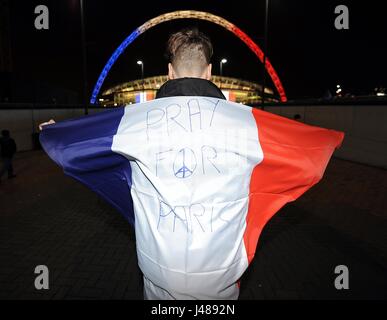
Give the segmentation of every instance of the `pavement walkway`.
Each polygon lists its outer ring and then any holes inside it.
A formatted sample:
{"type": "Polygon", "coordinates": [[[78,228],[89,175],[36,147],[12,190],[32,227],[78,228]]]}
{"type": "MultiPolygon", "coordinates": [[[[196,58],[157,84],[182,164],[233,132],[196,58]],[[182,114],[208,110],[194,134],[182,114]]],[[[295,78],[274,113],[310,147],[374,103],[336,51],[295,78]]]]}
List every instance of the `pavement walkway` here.
{"type": "MultiPolygon", "coordinates": [[[[124,219],[96,195],[74,180],[63,175],[62,171],[41,151],[18,153],[14,165],[17,178],[0,183],[0,299],[142,299],[142,283],[141,274],[137,266],[134,232],[124,219]],[[47,265],[50,271],[50,290],[36,290],[34,286],[35,275],[34,270],[36,265],[47,265]]],[[[322,181],[295,202],[285,206],[266,226],[260,240],[255,258],[242,279],[240,299],[387,299],[387,171],[333,158],[322,181]],[[337,265],[347,265],[349,272],[349,290],[337,290],[333,284],[337,275],[333,271],[337,265]]]]}

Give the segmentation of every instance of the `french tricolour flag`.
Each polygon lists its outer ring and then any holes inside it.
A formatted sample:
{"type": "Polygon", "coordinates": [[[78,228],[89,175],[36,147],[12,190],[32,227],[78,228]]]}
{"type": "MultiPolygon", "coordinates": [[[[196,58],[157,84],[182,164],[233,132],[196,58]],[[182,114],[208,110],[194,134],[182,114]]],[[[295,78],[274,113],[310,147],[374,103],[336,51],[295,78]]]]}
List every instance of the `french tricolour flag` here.
{"type": "Polygon", "coordinates": [[[259,236],[267,221],[285,204],[296,199],[321,179],[332,153],[342,142],[344,133],[307,125],[243,105],[214,98],[198,97],[168,97],[122,108],[106,111],[76,119],[45,126],[40,137],[43,148],[56,163],[61,166],[66,174],[78,180],[97,193],[117,209],[135,228],[139,266],[144,274],[145,297],[149,299],[237,299],[239,292],[238,281],[254,256],[259,236]]]}

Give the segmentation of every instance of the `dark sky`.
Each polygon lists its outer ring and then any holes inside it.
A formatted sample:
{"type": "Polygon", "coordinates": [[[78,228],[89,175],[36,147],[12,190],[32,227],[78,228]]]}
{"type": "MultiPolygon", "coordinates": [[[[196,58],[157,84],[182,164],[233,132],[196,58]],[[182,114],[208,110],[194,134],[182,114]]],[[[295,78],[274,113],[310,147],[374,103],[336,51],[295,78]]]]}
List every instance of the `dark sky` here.
{"type": "MultiPolygon", "coordinates": [[[[289,99],[321,97],[328,88],[333,90],[339,82],[345,90],[357,94],[369,94],[375,86],[387,86],[387,54],[386,43],[387,21],[382,1],[270,0],[268,46],[267,54],[282,81],[289,99]],[[334,25],[334,7],[343,3],[349,7],[349,30],[335,30],[334,25]]],[[[82,92],[82,61],[79,0],[13,0],[11,4],[11,23],[14,72],[27,79],[34,79],[82,92]],[[34,29],[34,7],[40,4],[46,4],[50,11],[50,30],[39,30],[34,29]]],[[[89,93],[104,65],[117,46],[135,29],[149,19],[163,13],[183,9],[190,9],[206,11],[219,15],[238,26],[262,47],[264,30],[264,0],[249,1],[199,0],[128,1],[114,0],[84,0],[85,6],[89,93]]],[[[224,75],[262,82],[262,65],[244,43],[227,30],[207,22],[194,20],[169,21],[157,26],[139,37],[122,55],[113,67],[105,82],[104,87],[123,81],[140,78],[141,72],[135,61],[144,60],[145,76],[166,74],[165,43],[170,33],[182,27],[194,25],[209,35],[214,44],[213,73],[219,74],[219,58],[226,57],[229,61],[224,67],[224,75]]]]}

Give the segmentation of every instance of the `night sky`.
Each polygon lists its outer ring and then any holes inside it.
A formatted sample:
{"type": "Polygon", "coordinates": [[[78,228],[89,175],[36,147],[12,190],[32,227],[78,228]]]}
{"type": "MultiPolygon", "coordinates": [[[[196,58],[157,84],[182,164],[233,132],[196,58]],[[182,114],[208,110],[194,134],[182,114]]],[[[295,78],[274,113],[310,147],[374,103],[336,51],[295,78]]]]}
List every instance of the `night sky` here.
{"type": "MultiPolygon", "coordinates": [[[[375,86],[387,86],[387,50],[386,42],[387,20],[382,1],[341,1],[271,0],[269,12],[268,56],[281,79],[289,99],[299,99],[322,96],[328,88],[333,92],[337,83],[341,84],[344,91],[359,95],[371,93],[375,86]],[[349,30],[336,30],[334,26],[334,7],[343,3],[349,7],[349,30]]],[[[27,1],[16,0],[11,2],[11,23],[13,72],[26,79],[37,80],[82,93],[82,61],[79,0],[49,0],[27,1]],[[50,30],[36,30],[34,26],[34,7],[40,4],[46,4],[50,11],[50,30]]],[[[90,93],[104,65],[117,46],[135,29],[149,19],[166,12],[188,9],[207,11],[225,18],[243,30],[262,48],[264,29],[264,0],[247,1],[193,0],[134,1],[100,0],[96,1],[84,0],[85,8],[88,73],[88,89],[90,93]]],[[[145,77],[166,74],[165,44],[170,33],[186,26],[196,26],[209,35],[214,45],[213,74],[219,74],[219,60],[224,57],[229,59],[223,70],[224,75],[262,82],[262,65],[244,43],[227,30],[207,22],[195,20],[178,20],[159,25],[142,35],[121,55],[106,79],[103,89],[113,84],[140,78],[142,72],[136,62],[139,58],[144,61],[145,77]]],[[[266,84],[273,86],[270,80],[266,84]]]]}

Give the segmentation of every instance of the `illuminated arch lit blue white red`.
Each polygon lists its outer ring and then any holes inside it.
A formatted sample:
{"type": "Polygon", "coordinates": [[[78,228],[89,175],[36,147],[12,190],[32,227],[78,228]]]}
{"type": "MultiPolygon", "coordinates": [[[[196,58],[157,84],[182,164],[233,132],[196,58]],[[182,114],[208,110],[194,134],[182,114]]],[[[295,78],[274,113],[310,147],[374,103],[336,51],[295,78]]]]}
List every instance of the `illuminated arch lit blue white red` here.
{"type": "MultiPolygon", "coordinates": [[[[161,23],[178,19],[197,19],[211,22],[221,26],[231,32],[244,42],[263,64],[264,55],[263,52],[257,44],[244,32],[233,24],[221,17],[205,12],[190,10],[182,10],[163,14],[147,21],[142,25],[131,33],[120,45],[114,52],[104,67],[94,87],[90,101],[91,105],[95,103],[103,83],[108,73],[115,62],[125,49],[140,35],[149,29],[161,23]]],[[[267,57],[266,58],[265,68],[270,76],[277,90],[282,102],[286,102],[287,98],[281,82],[276,72],[267,57]]]]}

